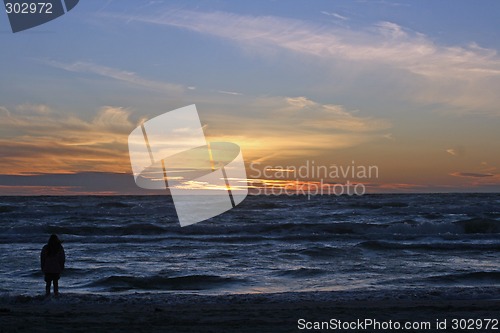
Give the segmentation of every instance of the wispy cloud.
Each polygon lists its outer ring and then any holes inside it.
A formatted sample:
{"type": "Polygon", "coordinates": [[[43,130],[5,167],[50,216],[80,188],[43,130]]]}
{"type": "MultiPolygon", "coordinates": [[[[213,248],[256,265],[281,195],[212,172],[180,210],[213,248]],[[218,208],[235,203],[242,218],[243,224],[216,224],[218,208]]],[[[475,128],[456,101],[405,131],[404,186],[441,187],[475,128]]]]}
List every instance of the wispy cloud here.
{"type": "Polygon", "coordinates": [[[357,62],[379,70],[380,65],[412,75],[410,97],[422,103],[441,103],[456,109],[461,112],[486,112],[499,114],[498,109],[500,98],[495,88],[500,85],[500,58],[495,50],[483,48],[473,43],[467,46],[455,46],[439,45],[421,33],[410,31],[399,25],[392,22],[380,22],[370,28],[360,30],[326,27],[314,23],[293,19],[271,16],[247,16],[224,12],[206,12],[175,10],[152,16],[128,16],[108,14],[109,17],[152,24],[177,27],[234,41],[236,43],[258,49],[279,48],[299,54],[313,56],[325,59],[330,63],[341,61],[357,62]]]}
{"type": "Polygon", "coordinates": [[[450,173],[450,177],[451,176],[460,181],[467,186],[472,187],[497,187],[500,183],[500,174],[497,167],[495,165],[491,165],[487,162],[484,161],[472,169],[470,169],[467,171],[457,171],[450,173]]]}
{"type": "Polygon", "coordinates": [[[223,94],[237,96],[239,96],[244,95],[242,93],[230,91],[220,90],[219,90],[216,92],[223,94]]]}
{"type": "Polygon", "coordinates": [[[397,7],[403,6],[408,7],[411,5],[407,3],[401,3],[393,1],[386,1],[382,0],[378,1],[372,0],[356,0],[356,2],[368,4],[372,4],[377,6],[382,5],[397,7]]]}
{"type": "Polygon", "coordinates": [[[343,20],[343,21],[348,20],[348,17],[344,16],[334,12],[321,11],[322,14],[329,16],[334,17],[338,19],[343,20]]]}
{"type": "Polygon", "coordinates": [[[456,179],[459,179],[467,185],[465,186],[474,187],[485,187],[483,188],[491,187],[495,187],[500,185],[500,174],[497,170],[497,167],[489,165],[487,162],[482,162],[476,170],[464,172],[458,171],[450,173],[450,176],[456,177],[456,179]]]}
{"type": "Polygon", "coordinates": [[[484,173],[466,172],[455,172],[450,174],[453,175],[451,176],[461,177],[476,178],[493,177],[496,175],[489,173],[484,173]]]}
{"type": "Polygon", "coordinates": [[[459,146],[455,147],[446,149],[446,153],[453,156],[464,156],[465,154],[465,148],[462,146],[459,146]]]}
{"type": "Polygon", "coordinates": [[[425,76],[443,76],[486,75],[500,75],[500,61],[495,50],[484,49],[475,44],[464,47],[449,47],[437,45],[422,34],[409,32],[399,25],[391,22],[379,22],[373,30],[357,31],[342,29],[330,29],[299,20],[269,16],[245,16],[223,12],[214,12],[210,13],[178,10],[168,12],[160,16],[152,17],[139,16],[135,17],[110,15],[153,24],[174,26],[196,31],[201,33],[210,34],[244,43],[261,43],[270,44],[297,52],[324,57],[337,57],[352,60],[378,62],[391,64],[425,76]]]}
{"type": "Polygon", "coordinates": [[[180,93],[185,90],[184,86],[172,83],[165,82],[146,79],[133,72],[100,65],[90,62],[85,62],[79,61],[71,63],[65,63],[53,60],[44,61],[42,62],[50,66],[68,71],[80,73],[90,73],[105,77],[110,78],[127,83],[159,91],[163,91],[180,93]]]}

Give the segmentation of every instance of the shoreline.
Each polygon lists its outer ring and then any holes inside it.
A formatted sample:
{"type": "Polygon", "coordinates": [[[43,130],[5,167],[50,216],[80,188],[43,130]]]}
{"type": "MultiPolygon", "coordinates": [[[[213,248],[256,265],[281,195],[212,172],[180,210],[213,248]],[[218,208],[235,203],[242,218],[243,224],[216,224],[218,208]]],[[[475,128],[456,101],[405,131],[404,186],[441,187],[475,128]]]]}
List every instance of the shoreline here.
{"type": "MultiPolygon", "coordinates": [[[[418,321],[434,323],[438,320],[448,319],[448,325],[452,319],[499,319],[500,299],[499,288],[489,288],[489,298],[461,299],[458,293],[454,299],[446,299],[434,292],[421,292],[393,291],[388,294],[375,294],[371,292],[348,293],[338,292],[296,292],[269,294],[237,294],[210,296],[206,295],[163,293],[141,293],[122,295],[76,294],[61,294],[60,298],[37,296],[9,296],[0,300],[0,332],[46,332],[50,331],[73,332],[253,332],[289,332],[308,331],[298,329],[298,319],[310,322],[322,322],[331,320],[350,321],[373,319],[377,321],[418,321]]],[[[440,329],[435,332],[453,331],[440,329]]]]}

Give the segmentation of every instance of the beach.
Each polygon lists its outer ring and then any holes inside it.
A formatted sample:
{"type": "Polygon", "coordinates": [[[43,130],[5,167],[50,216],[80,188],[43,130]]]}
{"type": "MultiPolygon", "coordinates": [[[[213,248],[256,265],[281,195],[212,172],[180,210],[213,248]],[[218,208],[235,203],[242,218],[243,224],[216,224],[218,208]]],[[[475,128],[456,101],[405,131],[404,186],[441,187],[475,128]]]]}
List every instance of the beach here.
{"type": "MultiPolygon", "coordinates": [[[[310,292],[294,293],[224,295],[215,296],[180,294],[139,294],[119,296],[63,294],[59,299],[37,296],[14,296],[0,300],[0,332],[289,332],[308,331],[305,327],[316,322],[330,322],[331,328],[346,322],[373,322],[369,325],[343,331],[385,332],[384,326],[398,322],[402,325],[409,322],[413,325],[431,323],[431,329],[424,331],[447,332],[458,331],[451,328],[453,319],[499,319],[500,298],[466,299],[445,299],[436,292],[426,292],[407,294],[396,291],[390,294],[362,293],[310,292]],[[436,329],[436,320],[443,322],[446,318],[447,328],[436,329]],[[303,329],[299,329],[299,319],[302,325],[303,329]]],[[[425,329],[400,329],[406,332],[419,332],[425,329]]],[[[324,329],[323,331],[342,331],[342,329],[324,329]]],[[[497,330],[480,330],[474,331],[493,332],[497,330]]]]}
{"type": "Polygon", "coordinates": [[[428,323],[432,326],[395,330],[412,332],[453,331],[452,319],[466,328],[472,323],[475,331],[496,332],[493,328],[485,330],[486,320],[497,319],[500,311],[499,232],[498,194],[450,194],[446,195],[374,195],[357,198],[323,196],[308,200],[303,197],[271,197],[251,196],[235,209],[209,221],[185,228],[179,226],[172,205],[162,197],[133,196],[111,197],[2,197],[3,228],[0,232],[0,260],[4,263],[0,285],[0,332],[275,332],[322,331],[339,331],[349,325],[345,331],[376,332],[391,331],[391,323],[428,323]],[[67,256],[66,267],[60,277],[60,298],[44,298],[43,275],[40,270],[40,251],[51,233],[59,234],[67,256]],[[448,328],[436,327],[446,319],[448,328]]]}
{"type": "Polygon", "coordinates": [[[471,1],[360,0],[352,1],[217,1],[57,0],[44,2],[4,0],[5,14],[1,21],[0,84],[0,333],[131,332],[274,332],[500,332],[500,55],[499,0],[471,1]]]}

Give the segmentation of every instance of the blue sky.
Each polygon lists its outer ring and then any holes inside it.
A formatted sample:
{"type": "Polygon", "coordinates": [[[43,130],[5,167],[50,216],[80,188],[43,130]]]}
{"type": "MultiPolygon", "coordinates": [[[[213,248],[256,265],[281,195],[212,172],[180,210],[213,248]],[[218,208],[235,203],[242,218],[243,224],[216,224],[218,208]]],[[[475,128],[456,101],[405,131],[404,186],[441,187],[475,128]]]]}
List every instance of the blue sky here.
{"type": "Polygon", "coordinates": [[[497,92],[500,85],[500,40],[497,14],[500,10],[499,1],[189,1],[104,1],[82,0],[76,8],[60,18],[34,29],[14,34],[10,32],[6,13],[0,14],[0,34],[3,44],[0,60],[0,151],[3,155],[0,175],[97,172],[130,173],[126,143],[127,134],[143,120],[173,109],[196,103],[207,135],[215,140],[222,139],[241,144],[247,163],[258,162],[274,165],[298,165],[312,159],[324,164],[346,164],[355,159],[359,164],[379,165],[382,179],[374,180],[373,186],[386,190],[451,191],[473,190],[488,191],[500,189],[499,125],[500,99],[497,92]]]}

